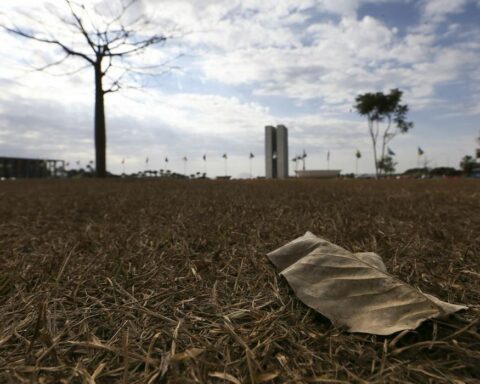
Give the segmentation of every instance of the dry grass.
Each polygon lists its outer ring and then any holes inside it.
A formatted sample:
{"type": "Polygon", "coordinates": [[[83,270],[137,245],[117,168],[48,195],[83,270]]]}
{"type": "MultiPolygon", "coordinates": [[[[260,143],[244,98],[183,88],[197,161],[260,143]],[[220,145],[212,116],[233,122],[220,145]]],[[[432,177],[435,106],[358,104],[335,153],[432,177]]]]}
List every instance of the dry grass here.
{"type": "Polygon", "coordinates": [[[480,337],[479,333],[480,297],[480,183],[472,181],[330,181],[249,182],[82,180],[78,181],[21,181],[0,183],[0,382],[145,383],[260,383],[350,383],[354,382],[473,383],[480,379],[480,337]],[[332,327],[329,321],[300,304],[264,255],[308,230],[353,251],[374,251],[383,256],[389,271],[413,285],[444,300],[470,305],[471,309],[446,320],[426,322],[416,331],[385,337],[347,333],[332,327]]]}

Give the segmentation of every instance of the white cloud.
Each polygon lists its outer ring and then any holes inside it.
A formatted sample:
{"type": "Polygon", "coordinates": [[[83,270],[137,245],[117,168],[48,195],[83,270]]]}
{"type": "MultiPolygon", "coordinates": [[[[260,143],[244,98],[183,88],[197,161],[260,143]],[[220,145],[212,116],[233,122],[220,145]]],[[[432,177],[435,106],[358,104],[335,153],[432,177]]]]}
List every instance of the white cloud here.
{"type": "Polygon", "coordinates": [[[435,105],[435,86],[464,77],[466,68],[474,68],[480,56],[479,51],[470,49],[466,54],[463,49],[445,48],[437,45],[434,35],[415,32],[402,37],[397,37],[393,30],[372,17],[366,17],[360,20],[344,17],[339,23],[327,22],[314,24],[305,29],[304,35],[309,37],[311,44],[294,47],[278,47],[272,46],[265,48],[252,47],[217,53],[207,54],[198,61],[207,78],[231,85],[249,84],[254,87],[254,94],[283,96],[299,100],[320,99],[325,103],[333,105],[350,103],[357,93],[374,89],[378,90],[399,87],[405,90],[412,100],[418,101],[418,106],[423,107],[435,105]]]}
{"type": "Polygon", "coordinates": [[[423,16],[427,22],[428,21],[435,23],[441,22],[445,20],[448,15],[456,13],[460,13],[468,2],[468,0],[424,0],[422,5],[423,9],[423,16]]]}
{"type": "Polygon", "coordinates": [[[357,12],[359,5],[359,0],[338,0],[334,1],[328,0],[319,1],[319,6],[318,4],[320,10],[344,16],[356,17],[357,12]]]}

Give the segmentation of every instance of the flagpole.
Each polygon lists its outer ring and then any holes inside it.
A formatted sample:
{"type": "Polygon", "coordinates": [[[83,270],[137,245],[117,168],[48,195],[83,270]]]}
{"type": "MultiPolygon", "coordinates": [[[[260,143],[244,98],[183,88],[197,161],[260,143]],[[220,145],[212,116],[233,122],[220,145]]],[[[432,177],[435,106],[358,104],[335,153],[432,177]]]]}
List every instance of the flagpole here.
{"type": "Polygon", "coordinates": [[[359,160],[357,156],[356,157],[356,164],[355,171],[355,175],[358,176],[358,162],[359,160]]]}
{"type": "Polygon", "coordinates": [[[250,176],[251,180],[253,178],[252,167],[252,159],[250,156],[249,161],[250,172],[250,176]]]}

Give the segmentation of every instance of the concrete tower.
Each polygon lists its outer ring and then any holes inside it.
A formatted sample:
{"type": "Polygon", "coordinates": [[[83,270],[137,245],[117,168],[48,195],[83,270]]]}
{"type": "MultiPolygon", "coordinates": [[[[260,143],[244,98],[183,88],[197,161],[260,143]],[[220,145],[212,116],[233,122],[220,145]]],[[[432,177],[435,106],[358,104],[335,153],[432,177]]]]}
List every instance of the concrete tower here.
{"type": "Polygon", "coordinates": [[[265,126],[265,149],[266,171],[266,178],[277,178],[276,159],[276,128],[272,126],[265,126]]]}
{"type": "Polygon", "coordinates": [[[276,139],[277,157],[276,161],[277,171],[277,177],[282,179],[284,178],[288,178],[288,129],[283,125],[277,125],[276,139]]]}
{"type": "Polygon", "coordinates": [[[266,178],[288,178],[288,129],[283,125],[278,125],[276,128],[272,126],[265,126],[265,149],[266,171],[266,178]]]}

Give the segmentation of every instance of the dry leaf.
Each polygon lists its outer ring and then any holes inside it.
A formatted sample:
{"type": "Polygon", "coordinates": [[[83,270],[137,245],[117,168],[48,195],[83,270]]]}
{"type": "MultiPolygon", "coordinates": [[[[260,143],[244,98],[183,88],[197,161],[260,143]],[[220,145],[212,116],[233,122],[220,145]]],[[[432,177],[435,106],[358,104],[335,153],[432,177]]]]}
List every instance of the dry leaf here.
{"type": "Polygon", "coordinates": [[[298,297],[307,305],[328,318],[337,326],[347,326],[350,332],[360,332],[384,335],[407,329],[414,329],[427,319],[445,316],[468,307],[446,303],[407,284],[387,273],[384,263],[379,256],[373,253],[362,253],[354,254],[338,246],[307,232],[305,235],[268,254],[268,257],[286,279],[298,297]]]}

